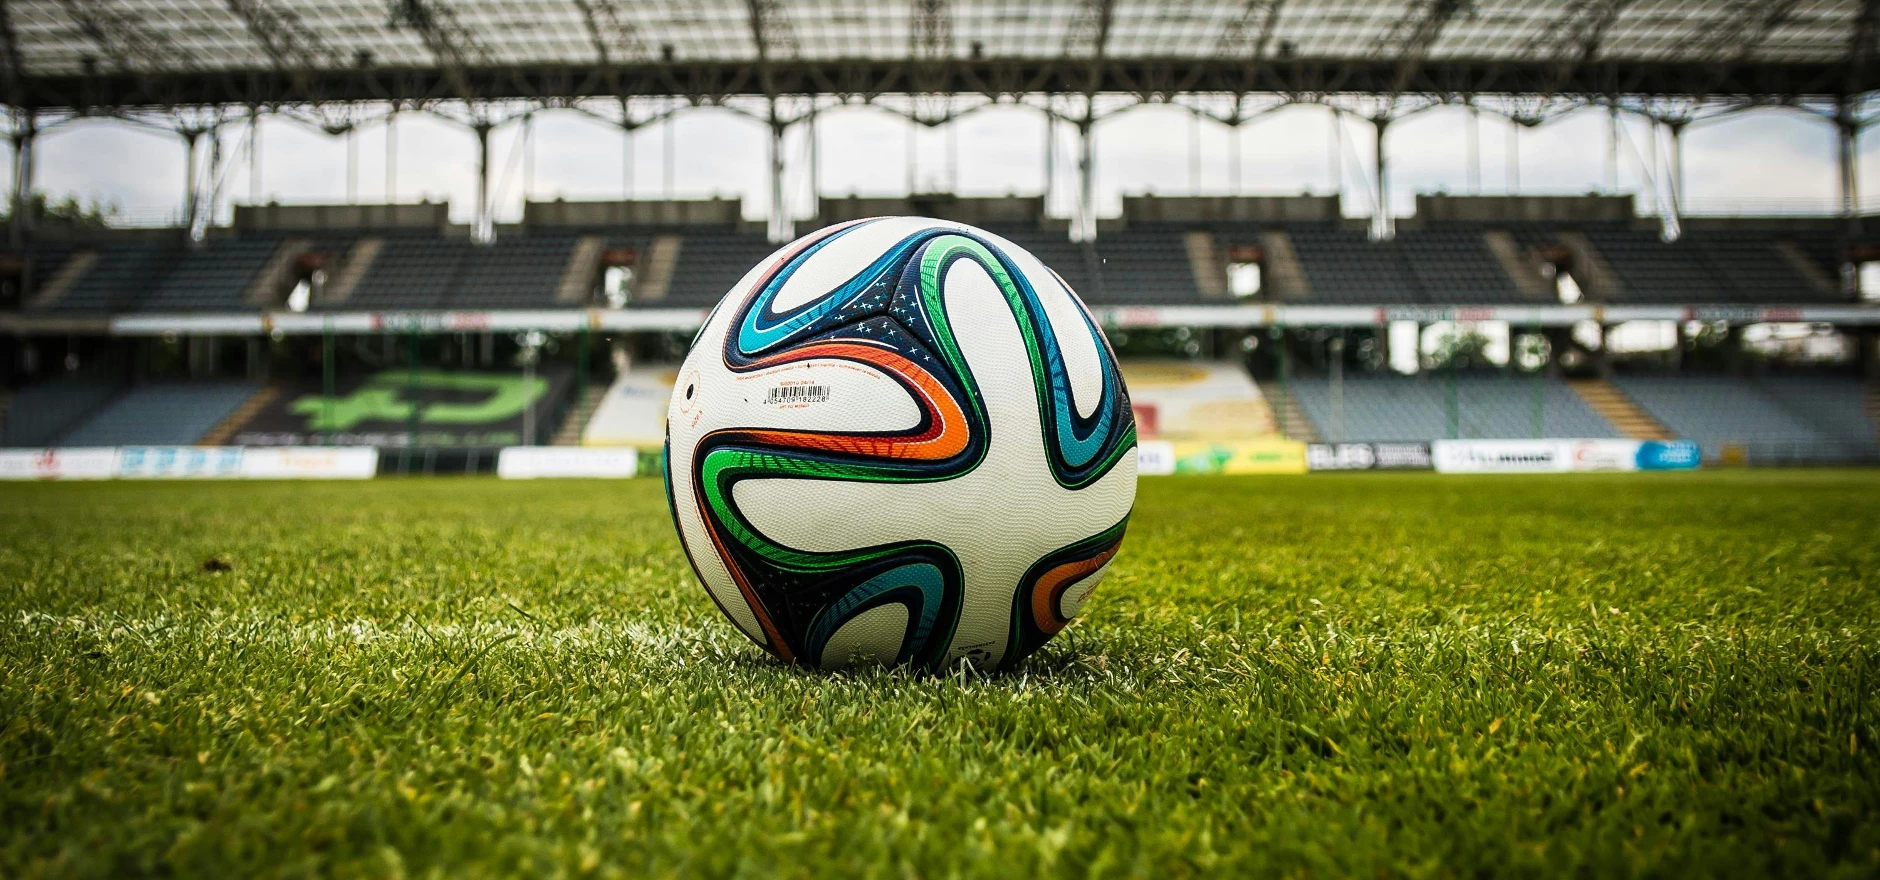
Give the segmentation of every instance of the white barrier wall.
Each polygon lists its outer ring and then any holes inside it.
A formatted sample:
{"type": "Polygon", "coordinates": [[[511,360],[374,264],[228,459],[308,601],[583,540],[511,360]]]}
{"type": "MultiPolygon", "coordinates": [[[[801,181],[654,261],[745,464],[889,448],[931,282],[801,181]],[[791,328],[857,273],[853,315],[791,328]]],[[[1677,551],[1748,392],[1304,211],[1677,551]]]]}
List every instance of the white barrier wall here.
{"type": "Polygon", "coordinates": [[[497,475],[504,479],[562,478],[627,478],[638,474],[638,452],[632,448],[546,447],[505,447],[498,456],[497,475]]]}
{"type": "Polygon", "coordinates": [[[1540,440],[1440,440],[1433,443],[1433,457],[1436,470],[1445,473],[1542,473],[1692,469],[1698,467],[1700,456],[1697,445],[1684,440],[1668,442],[1608,439],[1540,440]]]}
{"type": "Polygon", "coordinates": [[[378,450],[370,447],[308,447],[296,448],[143,446],[0,450],[0,480],[166,479],[369,479],[377,474],[378,450]]]}
{"type": "Polygon", "coordinates": [[[622,373],[608,390],[583,431],[582,445],[592,447],[626,446],[655,449],[664,445],[666,412],[677,375],[677,367],[637,368],[622,373]]]}

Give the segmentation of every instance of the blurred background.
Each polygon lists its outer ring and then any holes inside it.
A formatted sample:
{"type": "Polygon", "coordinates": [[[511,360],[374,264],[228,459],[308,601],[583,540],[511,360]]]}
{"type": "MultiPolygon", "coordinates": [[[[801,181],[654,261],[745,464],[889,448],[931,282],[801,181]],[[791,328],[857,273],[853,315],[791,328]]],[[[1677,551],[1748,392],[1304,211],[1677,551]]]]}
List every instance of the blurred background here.
{"type": "Polygon", "coordinates": [[[183,475],[244,467],[234,448],[370,448],[378,472],[489,472],[507,448],[536,447],[539,466],[645,471],[657,460],[674,368],[707,310],[751,267],[796,235],[858,217],[913,213],[979,225],[1033,251],[1080,293],[1123,358],[1152,470],[1435,467],[1440,443],[1564,469],[1576,462],[1767,464],[1880,462],[1880,241],[1862,188],[1880,157],[1862,135],[1876,116],[1880,5],[1868,0],[1592,0],[885,2],[822,0],[12,0],[0,5],[0,46],[12,182],[0,268],[0,445],[18,450],[0,472],[183,475]],[[46,450],[117,450],[86,465],[46,450]]]}

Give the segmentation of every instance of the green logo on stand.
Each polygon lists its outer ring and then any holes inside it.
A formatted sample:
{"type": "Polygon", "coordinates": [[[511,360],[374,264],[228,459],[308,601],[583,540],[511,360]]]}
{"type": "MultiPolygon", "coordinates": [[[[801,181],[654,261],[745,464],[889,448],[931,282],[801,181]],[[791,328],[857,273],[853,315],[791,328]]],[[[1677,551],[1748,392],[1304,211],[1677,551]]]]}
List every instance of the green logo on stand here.
{"type": "Polygon", "coordinates": [[[418,423],[436,425],[476,425],[503,421],[518,416],[548,390],[548,380],[538,377],[425,370],[414,373],[393,370],[378,373],[348,395],[331,398],[321,395],[304,395],[292,401],[287,410],[306,417],[308,431],[345,431],[365,422],[410,422],[415,414],[418,423]],[[485,395],[477,400],[410,400],[407,391],[485,395]]]}

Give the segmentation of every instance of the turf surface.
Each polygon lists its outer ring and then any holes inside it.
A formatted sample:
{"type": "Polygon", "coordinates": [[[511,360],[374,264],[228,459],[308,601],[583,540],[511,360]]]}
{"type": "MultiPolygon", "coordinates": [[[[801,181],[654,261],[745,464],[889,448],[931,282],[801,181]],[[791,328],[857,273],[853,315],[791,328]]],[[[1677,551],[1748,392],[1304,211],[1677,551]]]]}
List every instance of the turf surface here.
{"type": "Polygon", "coordinates": [[[1123,555],[1081,621],[1016,675],[915,678],[893,673],[812,674],[770,663],[712,609],[682,560],[656,481],[509,484],[470,479],[324,484],[17,485],[0,488],[0,875],[544,875],[942,876],[1295,874],[1845,874],[1880,872],[1880,472],[1789,472],[1523,478],[1374,475],[1146,480],[1123,555]]]}

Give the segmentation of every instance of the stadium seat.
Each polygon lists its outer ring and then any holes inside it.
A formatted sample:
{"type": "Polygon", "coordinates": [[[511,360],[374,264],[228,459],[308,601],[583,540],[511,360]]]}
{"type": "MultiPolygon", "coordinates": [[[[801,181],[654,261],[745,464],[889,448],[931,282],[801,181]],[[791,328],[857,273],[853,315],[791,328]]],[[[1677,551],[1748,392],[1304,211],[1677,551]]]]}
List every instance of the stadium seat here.
{"type": "Polygon", "coordinates": [[[235,410],[258,390],[258,385],[240,382],[155,383],[133,388],[117,397],[64,435],[59,442],[67,446],[171,445],[193,444],[235,410]]]}
{"type": "Polygon", "coordinates": [[[1824,461],[1851,461],[1872,458],[1878,451],[1872,434],[1861,437],[1861,425],[1866,421],[1859,382],[1824,378],[1757,380],[1728,377],[1618,376],[1612,381],[1635,402],[1682,438],[1698,442],[1707,457],[1719,456],[1726,445],[1742,446],[1754,460],[1797,459],[1824,461]]]}
{"type": "Polygon", "coordinates": [[[15,393],[3,414],[4,421],[0,423],[0,447],[42,447],[56,444],[65,433],[102,406],[122,389],[121,382],[94,379],[65,379],[29,386],[15,393]]]}
{"type": "MultiPolygon", "coordinates": [[[[1428,441],[1448,437],[1448,380],[1439,374],[1420,377],[1372,376],[1349,378],[1343,382],[1343,418],[1334,418],[1332,382],[1325,378],[1295,379],[1287,384],[1321,438],[1331,441],[1428,441]]],[[[1460,439],[1510,439],[1534,437],[1535,380],[1530,376],[1512,375],[1508,377],[1462,377],[1455,379],[1460,439]]],[[[1561,379],[1541,379],[1541,436],[1563,438],[1618,438],[1624,435],[1592,410],[1561,379]]]]}

